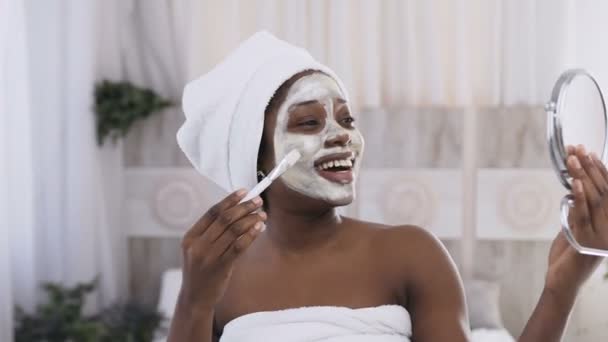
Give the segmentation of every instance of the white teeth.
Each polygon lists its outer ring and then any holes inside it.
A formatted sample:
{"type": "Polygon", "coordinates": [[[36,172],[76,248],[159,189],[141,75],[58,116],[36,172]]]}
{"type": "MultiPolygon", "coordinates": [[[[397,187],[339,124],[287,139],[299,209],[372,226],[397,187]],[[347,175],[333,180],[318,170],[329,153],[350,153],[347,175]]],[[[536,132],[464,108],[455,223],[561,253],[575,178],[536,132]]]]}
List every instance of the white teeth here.
{"type": "Polygon", "coordinates": [[[352,167],[353,165],[353,160],[351,159],[346,159],[344,160],[338,160],[326,162],[318,166],[319,169],[324,170],[335,167],[352,167]]]}

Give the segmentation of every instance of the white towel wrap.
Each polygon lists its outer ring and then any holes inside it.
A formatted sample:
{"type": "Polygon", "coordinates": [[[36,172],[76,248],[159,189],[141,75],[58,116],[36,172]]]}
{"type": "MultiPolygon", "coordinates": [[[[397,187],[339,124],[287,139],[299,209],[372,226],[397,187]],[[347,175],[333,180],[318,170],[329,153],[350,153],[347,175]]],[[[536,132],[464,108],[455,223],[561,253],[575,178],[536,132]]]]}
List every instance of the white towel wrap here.
{"type": "Polygon", "coordinates": [[[385,305],[383,306],[355,309],[340,307],[325,306],[307,307],[247,314],[230,321],[224,328],[220,342],[271,342],[275,341],[288,342],[310,342],[314,341],[335,342],[364,342],[409,342],[412,331],[410,315],[406,309],[398,305],[385,305]]]}
{"type": "Polygon", "coordinates": [[[242,188],[250,189],[258,183],[256,177],[258,152],[264,125],[264,112],[270,100],[281,85],[297,73],[307,70],[321,71],[335,79],[347,98],[346,91],[342,83],[332,70],[317,61],[305,50],[283,41],[264,31],[260,31],[253,35],[242,43],[220,63],[207,73],[187,84],[184,90],[182,104],[186,120],[177,133],[177,140],[180,147],[197,171],[229,192],[242,188]]]}

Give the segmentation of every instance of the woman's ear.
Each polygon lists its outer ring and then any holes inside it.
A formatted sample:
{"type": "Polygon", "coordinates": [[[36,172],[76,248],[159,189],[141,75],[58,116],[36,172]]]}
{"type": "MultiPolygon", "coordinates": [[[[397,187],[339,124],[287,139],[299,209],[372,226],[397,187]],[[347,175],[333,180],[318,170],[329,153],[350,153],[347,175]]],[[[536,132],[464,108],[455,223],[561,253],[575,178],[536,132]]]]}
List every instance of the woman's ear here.
{"type": "Polygon", "coordinates": [[[259,167],[258,166],[257,177],[257,181],[259,182],[263,180],[266,176],[266,173],[259,167]]]}

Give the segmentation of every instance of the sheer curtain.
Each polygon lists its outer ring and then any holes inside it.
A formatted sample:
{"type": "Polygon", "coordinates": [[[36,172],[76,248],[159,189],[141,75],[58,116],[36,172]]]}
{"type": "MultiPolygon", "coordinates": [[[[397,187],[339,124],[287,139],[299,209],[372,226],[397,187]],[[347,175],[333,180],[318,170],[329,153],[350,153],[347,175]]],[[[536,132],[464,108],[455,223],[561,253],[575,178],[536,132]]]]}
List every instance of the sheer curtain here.
{"type": "Polygon", "coordinates": [[[35,270],[33,256],[34,206],[33,208],[34,191],[33,186],[31,130],[27,69],[26,28],[23,3],[15,0],[0,0],[0,180],[0,341],[12,341],[12,322],[13,292],[23,299],[22,303],[31,306],[30,297],[33,293],[34,287],[28,280],[32,278],[35,270]],[[15,262],[23,266],[10,271],[15,262]]]}
{"type": "Polygon", "coordinates": [[[566,51],[571,44],[567,33],[571,27],[571,0],[489,0],[386,0],[380,1],[358,0],[320,0],[298,1],[263,0],[244,1],[234,0],[204,0],[198,2],[193,11],[193,34],[190,38],[190,52],[187,72],[190,79],[208,70],[242,39],[259,29],[266,29],[291,42],[305,46],[313,55],[333,68],[343,79],[351,92],[352,98],[359,107],[389,106],[454,106],[516,104],[538,104],[544,101],[561,69],[568,64],[566,51]]]}
{"type": "MultiPolygon", "coordinates": [[[[100,276],[100,285],[91,307],[109,303],[124,295],[126,290],[125,250],[119,224],[120,212],[108,210],[120,207],[120,199],[115,191],[107,191],[108,184],[117,184],[104,172],[116,169],[115,165],[109,168],[107,162],[116,162],[116,151],[99,149],[96,144],[93,109],[93,86],[98,73],[97,50],[100,40],[98,28],[100,17],[100,2],[59,0],[41,2],[32,1],[2,0],[0,8],[0,112],[1,116],[0,165],[0,234],[0,254],[7,252],[5,245],[10,245],[10,255],[0,255],[0,332],[9,334],[12,329],[10,314],[14,303],[30,310],[40,298],[39,283],[52,280],[70,285],[100,276]]],[[[103,46],[112,50],[114,40],[108,39],[103,46]]],[[[0,336],[0,340],[8,341],[11,336],[0,336]]]]}

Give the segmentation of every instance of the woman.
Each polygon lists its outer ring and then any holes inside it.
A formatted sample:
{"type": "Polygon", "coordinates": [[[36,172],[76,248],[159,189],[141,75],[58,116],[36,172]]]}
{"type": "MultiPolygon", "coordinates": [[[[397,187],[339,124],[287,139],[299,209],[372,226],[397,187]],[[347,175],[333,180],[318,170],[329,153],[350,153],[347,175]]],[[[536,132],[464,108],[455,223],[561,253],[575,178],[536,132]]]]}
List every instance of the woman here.
{"type": "MultiPolygon", "coordinates": [[[[356,177],[363,153],[364,141],[349,110],[348,98],[340,81],[330,70],[312,61],[289,68],[277,64],[273,52],[263,67],[253,67],[246,81],[214,86],[221,95],[211,101],[212,115],[235,116],[252,95],[243,90],[252,85],[276,82],[280,77],[267,82],[255,78],[281,68],[288,77],[266,97],[258,96],[264,105],[261,140],[257,156],[257,170],[267,174],[290,150],[297,149],[303,157],[258,198],[242,203],[246,190],[236,191],[209,209],[183,238],[183,281],[168,341],[260,341],[264,340],[293,341],[329,340],[334,341],[467,341],[470,333],[461,281],[450,257],[439,241],[424,229],[408,225],[392,227],[346,218],[337,213],[336,208],[353,202],[356,177]],[[232,90],[236,105],[224,105],[232,90]]],[[[599,263],[599,258],[577,254],[559,233],[551,249],[545,289],[519,341],[559,341],[580,286],[599,263]]],[[[568,168],[574,177],[575,208],[570,218],[579,239],[608,247],[608,220],[604,212],[608,213],[608,171],[597,159],[590,156],[581,148],[569,150],[568,168]]],[[[204,164],[223,164],[221,160],[207,158],[200,150],[189,151],[188,146],[203,145],[200,140],[211,134],[203,128],[205,121],[216,133],[221,125],[212,126],[213,119],[187,118],[201,126],[177,136],[180,144],[197,169],[222,184],[222,176],[234,187],[236,170],[214,168],[212,173],[204,164]],[[196,139],[186,139],[195,132],[196,139]]],[[[285,44],[263,33],[251,38],[211,74],[221,75],[250,62],[251,51],[285,51],[280,60],[291,64],[303,51],[286,49],[285,44]]],[[[242,119],[237,118],[226,130],[229,160],[236,161],[232,145],[248,138],[234,136],[242,119]]],[[[195,86],[184,94],[184,109],[188,118],[188,93],[196,92],[195,86]]],[[[246,113],[258,111],[246,106],[246,113]]]]}

